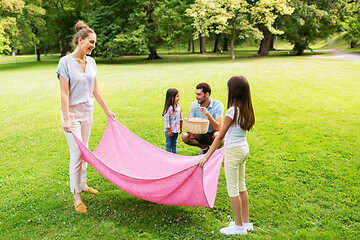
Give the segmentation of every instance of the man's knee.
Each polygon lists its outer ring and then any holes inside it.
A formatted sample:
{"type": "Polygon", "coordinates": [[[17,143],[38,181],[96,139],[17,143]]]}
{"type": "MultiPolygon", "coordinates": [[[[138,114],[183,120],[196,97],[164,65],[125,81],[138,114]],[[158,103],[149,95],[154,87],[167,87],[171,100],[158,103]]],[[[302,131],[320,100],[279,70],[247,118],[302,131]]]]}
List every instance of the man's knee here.
{"type": "Polygon", "coordinates": [[[189,134],[187,133],[183,133],[182,136],[182,141],[186,144],[190,143],[189,142],[189,134]]]}
{"type": "Polygon", "coordinates": [[[185,144],[191,145],[193,146],[198,144],[198,135],[189,133],[183,133],[182,135],[182,139],[185,144]]]}
{"type": "Polygon", "coordinates": [[[212,136],[213,141],[219,134],[219,131],[215,131],[213,135],[212,136]]]}

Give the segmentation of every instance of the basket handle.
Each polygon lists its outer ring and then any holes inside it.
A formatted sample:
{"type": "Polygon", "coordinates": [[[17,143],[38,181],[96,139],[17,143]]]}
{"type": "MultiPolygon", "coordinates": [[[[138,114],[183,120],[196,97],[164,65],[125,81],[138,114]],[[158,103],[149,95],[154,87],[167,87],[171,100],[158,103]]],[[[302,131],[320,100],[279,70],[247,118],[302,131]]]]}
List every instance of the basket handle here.
{"type": "MultiPolygon", "coordinates": [[[[200,107],[195,107],[193,108],[189,111],[187,119],[188,117],[189,119],[190,114],[193,110],[197,108],[200,109],[200,107]]],[[[205,116],[204,114],[205,118],[206,120],[207,118],[206,114],[205,116]]]]}

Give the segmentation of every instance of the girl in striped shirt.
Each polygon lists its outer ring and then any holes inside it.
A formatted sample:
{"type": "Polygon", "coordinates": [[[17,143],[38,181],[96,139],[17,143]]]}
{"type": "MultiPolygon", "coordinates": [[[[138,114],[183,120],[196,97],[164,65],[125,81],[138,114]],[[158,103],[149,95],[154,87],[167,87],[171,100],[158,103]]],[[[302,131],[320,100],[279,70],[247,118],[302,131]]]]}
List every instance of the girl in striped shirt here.
{"type": "Polygon", "coordinates": [[[183,121],[182,110],[179,104],[178,104],[180,99],[178,90],[171,88],[167,90],[164,108],[162,115],[164,118],[164,127],[166,142],[166,151],[177,154],[177,149],[176,147],[178,135],[182,133],[182,123],[183,121]]]}

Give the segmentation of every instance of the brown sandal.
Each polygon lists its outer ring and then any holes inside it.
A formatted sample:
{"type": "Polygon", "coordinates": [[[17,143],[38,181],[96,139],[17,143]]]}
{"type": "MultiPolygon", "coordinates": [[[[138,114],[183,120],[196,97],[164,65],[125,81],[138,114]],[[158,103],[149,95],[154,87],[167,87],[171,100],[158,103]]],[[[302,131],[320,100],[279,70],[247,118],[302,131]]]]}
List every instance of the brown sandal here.
{"type": "Polygon", "coordinates": [[[74,201],[75,210],[78,212],[83,213],[87,213],[87,207],[83,202],[76,206],[75,202],[74,201]]]}
{"type": "Polygon", "coordinates": [[[99,191],[91,187],[90,187],[86,190],[82,190],[82,192],[87,192],[91,194],[98,194],[99,192],[99,191]]]}

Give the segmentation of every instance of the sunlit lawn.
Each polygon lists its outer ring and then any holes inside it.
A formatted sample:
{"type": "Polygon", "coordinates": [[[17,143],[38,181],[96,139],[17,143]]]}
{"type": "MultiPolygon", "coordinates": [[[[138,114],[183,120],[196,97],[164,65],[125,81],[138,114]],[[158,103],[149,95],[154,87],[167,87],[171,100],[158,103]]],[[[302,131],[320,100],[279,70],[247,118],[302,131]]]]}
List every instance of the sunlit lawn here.
{"type": "MultiPolygon", "coordinates": [[[[98,77],[101,89],[109,107],[116,113],[119,121],[136,134],[157,147],[164,148],[165,144],[161,114],[166,91],[169,87],[180,89],[180,103],[186,116],[191,102],[195,100],[194,92],[196,84],[204,81],[209,83],[213,90],[212,97],[221,101],[226,105],[226,81],[233,75],[245,75],[250,82],[257,123],[248,136],[251,154],[247,164],[247,185],[250,198],[250,217],[256,230],[239,239],[358,239],[360,235],[360,193],[360,139],[360,110],[360,63],[344,61],[300,57],[240,58],[232,61],[225,57],[215,58],[185,57],[166,57],[159,61],[149,62],[140,57],[120,58],[113,62],[98,59],[98,77]]],[[[148,202],[129,195],[109,182],[90,166],[88,170],[89,184],[102,192],[95,196],[84,194],[84,200],[89,208],[88,214],[79,214],[74,211],[72,197],[69,191],[68,162],[69,155],[67,144],[60,125],[60,91],[55,72],[57,62],[52,61],[0,65],[0,148],[0,239],[155,239],[229,239],[219,234],[219,228],[226,226],[232,213],[226,190],[225,177],[222,169],[219,182],[217,198],[214,208],[166,206],[148,202]]],[[[96,104],[90,149],[94,150],[102,137],[107,117],[96,104]]],[[[179,155],[195,155],[199,151],[178,141],[179,155]]]]}

